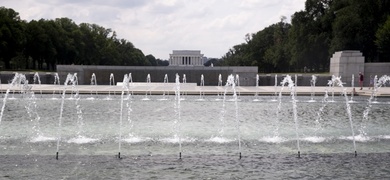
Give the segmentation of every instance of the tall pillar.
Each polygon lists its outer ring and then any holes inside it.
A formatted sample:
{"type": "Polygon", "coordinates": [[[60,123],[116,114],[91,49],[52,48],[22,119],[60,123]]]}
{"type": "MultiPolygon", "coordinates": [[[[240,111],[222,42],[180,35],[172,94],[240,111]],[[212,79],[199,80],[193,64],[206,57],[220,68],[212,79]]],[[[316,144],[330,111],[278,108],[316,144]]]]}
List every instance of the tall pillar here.
{"type": "Polygon", "coordinates": [[[343,51],[335,52],[330,60],[330,73],[331,75],[340,76],[343,81],[344,82],[345,82],[347,86],[351,86],[352,74],[354,74],[355,82],[359,81],[358,80],[359,74],[360,71],[364,76],[364,57],[360,51],[353,51],[349,50],[347,51],[343,51]]]}

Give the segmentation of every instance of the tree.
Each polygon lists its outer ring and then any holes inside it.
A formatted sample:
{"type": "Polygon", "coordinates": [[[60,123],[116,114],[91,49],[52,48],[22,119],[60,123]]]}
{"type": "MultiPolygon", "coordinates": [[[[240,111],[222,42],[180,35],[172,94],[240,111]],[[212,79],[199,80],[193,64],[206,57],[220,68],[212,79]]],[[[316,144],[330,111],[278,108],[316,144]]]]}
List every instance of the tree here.
{"type": "Polygon", "coordinates": [[[157,62],[155,57],[152,55],[150,54],[146,56],[146,57],[148,64],[152,65],[153,66],[157,66],[157,62]]]}
{"type": "Polygon", "coordinates": [[[380,59],[385,59],[390,60],[390,16],[388,16],[387,21],[380,27],[376,33],[376,38],[375,43],[377,46],[380,59]]]}
{"type": "Polygon", "coordinates": [[[158,65],[159,66],[169,66],[169,61],[168,60],[164,60],[158,59],[156,60],[158,65]]]}
{"type": "Polygon", "coordinates": [[[25,38],[23,33],[24,29],[23,23],[20,19],[19,14],[12,9],[8,9],[4,7],[0,7],[0,58],[4,63],[6,69],[10,69],[10,63],[11,59],[17,55],[17,54],[23,50],[23,45],[25,42],[25,38]]]}

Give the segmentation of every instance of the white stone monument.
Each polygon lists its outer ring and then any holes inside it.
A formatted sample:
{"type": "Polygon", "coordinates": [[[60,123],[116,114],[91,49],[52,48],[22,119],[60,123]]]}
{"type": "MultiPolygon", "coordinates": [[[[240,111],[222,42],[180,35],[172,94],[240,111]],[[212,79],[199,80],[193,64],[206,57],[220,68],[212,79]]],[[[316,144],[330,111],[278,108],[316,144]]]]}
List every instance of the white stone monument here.
{"type": "MultiPolygon", "coordinates": [[[[346,83],[346,85],[349,85],[352,79],[352,75],[353,73],[355,77],[358,77],[360,71],[364,76],[365,74],[365,62],[364,57],[360,51],[347,50],[345,51],[341,51],[335,52],[330,60],[330,75],[340,76],[342,81],[346,83]]],[[[368,80],[366,76],[365,77],[364,81],[368,80]]],[[[354,79],[357,80],[357,78],[354,79]]]]}
{"type": "Polygon", "coordinates": [[[204,66],[203,63],[203,55],[200,50],[173,50],[173,52],[174,53],[170,54],[169,62],[169,66],[204,66]]]}

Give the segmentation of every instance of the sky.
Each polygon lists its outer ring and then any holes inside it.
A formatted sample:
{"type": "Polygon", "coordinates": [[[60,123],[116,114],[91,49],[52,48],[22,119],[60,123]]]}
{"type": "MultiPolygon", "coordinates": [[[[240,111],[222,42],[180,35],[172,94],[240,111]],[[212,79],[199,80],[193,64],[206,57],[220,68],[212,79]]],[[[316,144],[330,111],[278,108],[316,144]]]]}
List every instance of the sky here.
{"type": "Polygon", "coordinates": [[[289,23],[291,16],[296,12],[304,9],[305,0],[2,0],[1,6],[14,9],[20,16],[22,20],[54,19],[64,17],[72,19],[76,24],[85,23],[96,24],[115,31],[118,39],[125,39],[131,42],[146,55],[152,54],[156,58],[167,60],[172,50],[200,50],[203,55],[210,58],[220,58],[224,55],[235,45],[245,43],[245,35],[255,33],[270,25],[280,21],[281,16],[286,16],[289,23]]]}

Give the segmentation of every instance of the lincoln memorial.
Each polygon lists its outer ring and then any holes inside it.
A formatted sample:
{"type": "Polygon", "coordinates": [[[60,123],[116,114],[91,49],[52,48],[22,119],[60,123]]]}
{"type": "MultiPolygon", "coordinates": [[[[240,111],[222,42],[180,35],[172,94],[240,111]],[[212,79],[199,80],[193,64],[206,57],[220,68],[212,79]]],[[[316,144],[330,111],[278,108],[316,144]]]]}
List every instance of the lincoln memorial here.
{"type": "Polygon", "coordinates": [[[200,50],[173,50],[173,52],[174,53],[170,54],[169,62],[169,66],[203,66],[203,55],[200,50]]]}

